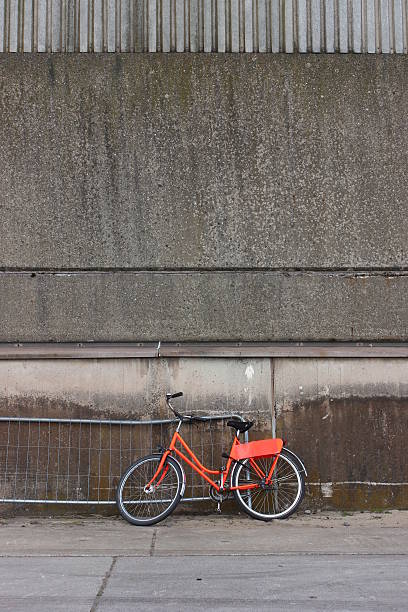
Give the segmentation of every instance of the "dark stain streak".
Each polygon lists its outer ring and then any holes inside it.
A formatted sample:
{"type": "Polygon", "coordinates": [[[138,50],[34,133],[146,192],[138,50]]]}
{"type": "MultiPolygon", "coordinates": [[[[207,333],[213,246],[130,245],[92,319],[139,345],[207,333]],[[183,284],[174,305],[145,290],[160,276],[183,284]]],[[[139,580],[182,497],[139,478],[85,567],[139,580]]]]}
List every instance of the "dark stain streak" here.
{"type": "Polygon", "coordinates": [[[55,69],[52,57],[50,56],[48,59],[48,71],[50,82],[53,85],[55,85],[55,69]]]}
{"type": "Polygon", "coordinates": [[[278,419],[278,435],[288,439],[288,446],[303,458],[308,469],[310,482],[349,482],[357,484],[333,485],[333,496],[324,498],[318,486],[310,487],[311,502],[319,505],[339,508],[370,509],[390,507],[408,508],[408,486],[378,486],[360,483],[380,482],[385,483],[402,483],[408,481],[408,458],[406,452],[406,433],[408,429],[408,397],[357,397],[335,398],[326,397],[318,400],[307,400],[285,406],[278,419]]]}
{"type": "Polygon", "coordinates": [[[123,70],[123,66],[120,55],[116,54],[115,55],[115,60],[113,66],[113,72],[115,76],[115,77],[120,78],[122,75],[123,70]]]}

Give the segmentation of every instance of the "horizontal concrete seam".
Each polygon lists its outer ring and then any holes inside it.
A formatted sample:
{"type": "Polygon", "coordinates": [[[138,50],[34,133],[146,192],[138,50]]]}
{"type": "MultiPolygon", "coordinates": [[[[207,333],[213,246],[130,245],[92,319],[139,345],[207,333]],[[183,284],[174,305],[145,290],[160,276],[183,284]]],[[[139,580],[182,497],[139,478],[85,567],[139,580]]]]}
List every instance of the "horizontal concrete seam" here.
{"type": "Polygon", "coordinates": [[[325,269],[304,268],[300,269],[292,268],[207,268],[153,269],[149,268],[141,269],[132,269],[116,268],[103,270],[97,269],[43,270],[34,269],[32,270],[0,270],[0,276],[30,276],[34,278],[38,276],[52,276],[64,277],[94,275],[141,275],[145,274],[160,275],[192,275],[196,274],[203,275],[234,274],[246,274],[250,273],[254,274],[287,275],[318,275],[327,276],[362,277],[381,276],[385,277],[408,276],[408,268],[380,268],[376,269],[344,268],[333,269],[329,268],[325,269]]]}
{"type": "Polygon", "coordinates": [[[204,343],[173,343],[169,342],[149,343],[46,343],[0,343],[0,360],[70,359],[117,359],[198,357],[203,358],[307,358],[408,358],[408,342],[384,343],[379,342],[365,343],[321,343],[317,342],[247,343],[234,342],[204,343]]]}
{"type": "MultiPolygon", "coordinates": [[[[346,557],[350,556],[373,557],[407,557],[408,553],[384,552],[339,552],[317,551],[302,551],[270,552],[251,551],[245,552],[228,552],[222,553],[218,552],[202,552],[198,553],[172,552],[165,551],[156,553],[154,558],[169,558],[173,557],[177,558],[186,557],[191,558],[200,557],[292,557],[296,555],[307,556],[321,556],[334,557],[339,556],[346,557]]],[[[42,553],[4,553],[0,552],[0,558],[28,558],[32,559],[41,558],[53,558],[57,559],[66,558],[87,558],[91,559],[108,558],[112,558],[112,554],[108,553],[99,555],[92,553],[88,554],[84,553],[70,554],[42,553]]],[[[129,553],[127,554],[115,555],[116,559],[126,559],[130,558],[151,559],[148,553],[140,554],[129,553]]],[[[381,527],[382,530],[388,527],[381,527]]],[[[392,527],[388,529],[396,529],[392,527]]]]}
{"type": "Polygon", "coordinates": [[[24,274],[35,273],[39,274],[94,273],[126,272],[133,273],[155,272],[159,273],[220,272],[238,272],[242,271],[257,272],[318,272],[322,273],[339,272],[374,273],[381,272],[408,272],[408,266],[350,266],[261,266],[257,267],[253,266],[206,266],[154,267],[150,266],[134,267],[94,267],[90,266],[82,267],[72,267],[68,268],[60,267],[56,268],[40,267],[0,267],[0,273],[11,274],[24,274]]]}

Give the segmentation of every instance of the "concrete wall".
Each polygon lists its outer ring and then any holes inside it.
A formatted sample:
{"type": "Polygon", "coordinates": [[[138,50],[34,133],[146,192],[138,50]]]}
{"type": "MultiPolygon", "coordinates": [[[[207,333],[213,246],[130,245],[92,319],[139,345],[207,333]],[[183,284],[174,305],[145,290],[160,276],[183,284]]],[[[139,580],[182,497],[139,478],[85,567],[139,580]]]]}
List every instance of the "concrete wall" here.
{"type": "Polygon", "coordinates": [[[287,438],[300,455],[307,457],[311,493],[313,498],[320,503],[342,508],[362,509],[392,507],[400,508],[408,506],[408,462],[405,450],[408,421],[408,365],[406,360],[384,359],[373,360],[359,359],[304,359],[278,360],[274,363],[275,403],[278,434],[287,438]]]}
{"type": "MultiPolygon", "coordinates": [[[[160,358],[162,359],[0,361],[0,414],[43,417],[102,418],[166,418],[170,416],[164,401],[164,393],[169,390],[184,390],[185,396],[177,402],[180,410],[195,414],[208,415],[239,412],[257,422],[249,435],[253,438],[269,436],[276,433],[288,439],[288,446],[304,458],[309,473],[306,506],[351,509],[408,508],[406,434],[408,423],[408,364],[406,359],[242,359],[160,358]]],[[[7,424],[0,424],[0,440],[6,441],[7,424]]],[[[198,425],[194,434],[196,443],[200,446],[200,429],[198,425]]],[[[222,457],[214,456],[215,468],[222,457]]],[[[210,444],[206,459],[211,462],[210,444]]]]}
{"type": "MultiPolygon", "coordinates": [[[[171,341],[407,341],[408,218],[407,214],[408,74],[406,58],[295,56],[139,56],[2,56],[0,66],[0,342],[171,341]]],[[[312,503],[340,507],[408,507],[404,448],[407,410],[407,360],[297,360],[187,359],[0,361],[0,413],[33,416],[166,416],[162,393],[169,389],[185,391],[189,409],[200,412],[237,411],[256,418],[255,436],[281,432],[309,466],[312,503]]]]}
{"type": "Polygon", "coordinates": [[[165,393],[170,390],[176,391],[183,390],[186,396],[177,401],[182,410],[199,414],[233,413],[239,411],[266,419],[267,427],[271,429],[271,395],[272,391],[270,361],[266,359],[219,359],[182,358],[178,359],[61,360],[0,361],[0,409],[8,414],[18,416],[59,417],[63,414],[68,418],[172,418],[165,402],[165,393]]]}
{"type": "Polygon", "coordinates": [[[1,312],[0,341],[125,340],[360,340],[407,340],[408,317],[405,298],[408,266],[406,198],[408,193],[406,166],[407,144],[408,75],[406,58],[283,56],[3,56],[0,60],[1,95],[0,100],[0,302],[1,312]]]}
{"type": "Polygon", "coordinates": [[[124,341],[128,340],[153,341],[241,340],[245,341],[282,340],[322,340],[329,339],[354,340],[399,340],[408,338],[408,311],[407,307],[408,275],[404,274],[300,273],[231,271],[225,272],[161,273],[52,273],[0,274],[0,309],[2,320],[1,341],[86,341],[91,340],[124,341]]]}

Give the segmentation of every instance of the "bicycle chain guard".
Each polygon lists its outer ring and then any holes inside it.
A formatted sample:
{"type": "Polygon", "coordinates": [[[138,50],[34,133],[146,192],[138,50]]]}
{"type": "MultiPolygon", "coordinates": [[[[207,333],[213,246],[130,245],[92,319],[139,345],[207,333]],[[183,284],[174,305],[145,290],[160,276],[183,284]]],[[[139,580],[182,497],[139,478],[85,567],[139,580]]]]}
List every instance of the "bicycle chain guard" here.
{"type": "MultiPolygon", "coordinates": [[[[222,492],[217,491],[213,486],[210,486],[209,492],[211,499],[217,503],[223,502],[224,501],[229,498],[233,498],[232,497],[231,491],[225,490],[222,492]]],[[[219,481],[217,483],[219,486],[219,481]]]]}

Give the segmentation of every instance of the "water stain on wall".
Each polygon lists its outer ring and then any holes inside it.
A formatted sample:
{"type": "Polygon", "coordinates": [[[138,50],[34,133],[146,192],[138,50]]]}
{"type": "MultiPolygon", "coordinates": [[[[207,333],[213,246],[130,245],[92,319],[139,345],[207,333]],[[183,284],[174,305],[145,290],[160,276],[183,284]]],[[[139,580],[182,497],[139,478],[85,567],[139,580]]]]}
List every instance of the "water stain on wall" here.
{"type": "Polygon", "coordinates": [[[310,495],[315,504],[327,507],[368,509],[389,507],[404,508],[408,506],[408,461],[406,453],[406,434],[408,427],[408,398],[373,397],[367,398],[357,397],[337,398],[327,397],[323,399],[305,400],[285,405],[279,412],[277,423],[278,435],[290,439],[290,446],[304,458],[308,470],[310,495]]]}

